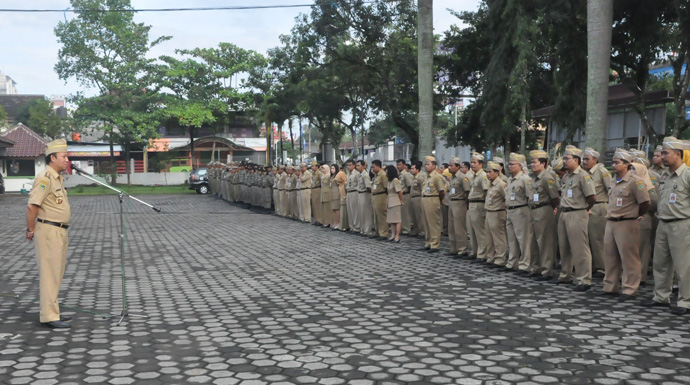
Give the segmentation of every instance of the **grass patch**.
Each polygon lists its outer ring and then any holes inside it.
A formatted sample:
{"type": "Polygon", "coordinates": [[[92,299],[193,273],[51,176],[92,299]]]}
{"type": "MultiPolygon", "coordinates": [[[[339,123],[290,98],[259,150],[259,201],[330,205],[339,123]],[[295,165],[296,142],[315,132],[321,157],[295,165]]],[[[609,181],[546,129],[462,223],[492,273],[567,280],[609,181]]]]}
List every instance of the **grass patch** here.
{"type": "MultiPolygon", "coordinates": [[[[130,185],[114,185],[114,187],[132,195],[161,194],[196,194],[196,191],[188,189],[188,185],[183,185],[152,186],[130,185]]],[[[117,193],[101,185],[81,185],[68,189],[68,196],[89,195],[107,195],[109,194],[116,195],[117,193]]]]}

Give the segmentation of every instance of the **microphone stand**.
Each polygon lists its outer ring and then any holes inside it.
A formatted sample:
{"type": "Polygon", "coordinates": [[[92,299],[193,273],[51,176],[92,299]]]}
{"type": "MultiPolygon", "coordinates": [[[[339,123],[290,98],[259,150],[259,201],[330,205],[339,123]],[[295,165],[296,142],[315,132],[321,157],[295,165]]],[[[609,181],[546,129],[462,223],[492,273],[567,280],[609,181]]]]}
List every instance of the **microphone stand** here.
{"type": "MultiPolygon", "coordinates": [[[[120,318],[117,324],[119,326],[125,317],[134,317],[149,318],[145,315],[134,315],[129,313],[126,291],[126,284],[124,270],[124,242],[125,238],[124,215],[124,207],[123,209],[124,198],[127,197],[153,209],[156,212],[161,212],[161,209],[130,195],[123,191],[95,178],[90,174],[73,165],[70,167],[80,175],[94,182],[118,193],[118,195],[120,206],[119,212],[120,216],[120,232],[119,236],[120,254],[120,264],[122,275],[122,303],[123,308],[120,314],[120,318]]],[[[117,315],[112,315],[108,317],[117,317],[117,315]]]]}

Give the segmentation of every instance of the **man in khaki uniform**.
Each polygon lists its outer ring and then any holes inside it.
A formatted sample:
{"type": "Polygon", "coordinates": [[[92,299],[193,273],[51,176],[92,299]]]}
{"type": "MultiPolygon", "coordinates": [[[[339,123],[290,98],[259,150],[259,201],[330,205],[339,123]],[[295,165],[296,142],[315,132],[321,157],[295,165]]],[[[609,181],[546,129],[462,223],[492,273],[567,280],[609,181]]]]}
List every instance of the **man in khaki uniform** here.
{"type": "Polygon", "coordinates": [[[66,170],[69,164],[66,140],[58,139],[49,143],[45,149],[46,159],[46,168],[34,179],[32,189],[30,193],[26,214],[26,237],[28,241],[35,240],[35,244],[40,284],[40,321],[43,326],[54,328],[70,328],[70,316],[61,316],[58,301],[58,295],[66,265],[66,256],[68,245],[68,230],[71,214],[66,190],[63,185],[63,179],[60,173],[66,170]]]}
{"type": "Polygon", "coordinates": [[[486,262],[490,268],[497,268],[501,267],[506,271],[512,271],[512,269],[505,267],[507,246],[506,227],[506,189],[507,185],[500,177],[500,173],[501,167],[499,163],[490,160],[487,165],[486,175],[489,182],[489,188],[486,194],[485,203],[486,219],[485,217],[486,233],[486,262]]]}
{"type": "Polygon", "coordinates": [[[530,152],[531,166],[533,172],[529,203],[531,211],[531,224],[533,229],[532,256],[531,267],[532,277],[539,281],[547,281],[552,279],[554,259],[557,252],[557,244],[556,217],[553,211],[560,205],[559,186],[556,174],[548,166],[548,154],[542,150],[535,150],[530,152]]]}
{"type": "Polygon", "coordinates": [[[505,199],[506,199],[507,216],[506,229],[510,248],[508,261],[505,266],[509,269],[517,270],[518,275],[529,275],[532,239],[533,235],[531,223],[531,213],[528,205],[529,199],[529,195],[532,189],[532,181],[523,171],[523,165],[526,161],[524,154],[510,153],[508,167],[510,175],[508,181],[505,199]]]}
{"type": "Polygon", "coordinates": [[[603,277],[604,263],[604,236],[606,225],[606,218],[608,207],[608,193],[611,183],[611,175],[604,165],[598,162],[600,153],[591,148],[585,148],[582,161],[583,167],[590,175],[594,184],[596,196],[596,203],[592,208],[588,226],[588,230],[590,245],[593,261],[593,271],[595,276],[603,277]]]}
{"type": "Polygon", "coordinates": [[[396,163],[396,167],[398,170],[400,183],[403,190],[403,204],[401,212],[401,233],[404,235],[409,235],[411,227],[411,207],[410,200],[411,202],[410,191],[414,177],[408,171],[404,159],[398,159],[396,163]]]}
{"type": "Polygon", "coordinates": [[[301,163],[300,168],[302,174],[300,178],[301,187],[300,194],[301,205],[303,212],[301,217],[302,221],[307,222],[307,223],[311,222],[311,201],[312,179],[312,174],[305,163],[301,163]]]}
{"type": "Polygon", "coordinates": [[[374,212],[374,219],[376,230],[376,235],[382,240],[386,240],[388,236],[387,209],[387,192],[388,180],[385,171],[383,170],[381,161],[379,159],[372,161],[372,170],[375,176],[372,185],[371,193],[372,197],[372,205],[374,212]]]}
{"type": "Polygon", "coordinates": [[[650,169],[660,175],[667,169],[664,165],[662,157],[662,153],[663,149],[661,145],[657,146],[653,155],[652,164],[650,169]]]}
{"type": "Polygon", "coordinates": [[[355,161],[351,159],[347,161],[347,167],[349,172],[347,177],[346,188],[347,197],[346,202],[347,209],[351,230],[355,232],[360,232],[360,227],[358,200],[358,196],[359,194],[357,189],[359,181],[360,173],[355,168],[355,161]]]}
{"type": "Polygon", "coordinates": [[[465,174],[460,171],[461,162],[460,158],[451,156],[448,169],[452,176],[450,180],[448,197],[449,203],[449,213],[448,224],[449,244],[450,250],[448,254],[455,257],[467,255],[468,242],[466,225],[467,207],[467,198],[469,194],[470,186],[469,180],[465,174]]]}
{"type": "Polygon", "coordinates": [[[312,207],[311,209],[314,220],[313,225],[320,225],[323,223],[322,214],[321,196],[322,182],[322,174],[319,168],[318,162],[315,161],[311,163],[312,173],[312,180],[311,201],[312,207]]]}
{"type": "MultiPolygon", "coordinates": [[[[640,225],[640,249],[641,271],[641,279],[640,286],[645,286],[646,280],[649,270],[649,265],[651,260],[652,248],[654,244],[655,234],[658,223],[658,219],[655,214],[658,203],[658,199],[659,183],[662,177],[651,169],[647,169],[647,174],[652,186],[646,186],[651,199],[651,207],[643,216],[640,225]]],[[[633,156],[633,164],[634,170],[630,171],[645,179],[638,170],[640,164],[646,168],[651,166],[643,151],[630,151],[633,156]]]]}
{"type": "Polygon", "coordinates": [[[289,205],[288,194],[288,180],[289,176],[285,167],[281,165],[281,170],[285,171],[280,176],[279,184],[280,198],[281,216],[286,217],[290,215],[288,210],[289,205]]]}
{"type": "Polygon", "coordinates": [[[687,149],[682,141],[673,137],[666,137],[662,145],[662,158],[667,170],[662,173],[659,191],[659,198],[657,210],[659,221],[655,243],[653,264],[654,284],[654,298],[641,302],[642,306],[669,306],[672,291],[674,270],[678,278],[679,286],[677,306],[671,309],[672,314],[683,315],[690,312],[690,240],[687,229],[690,225],[690,170],[683,161],[683,150],[687,149]]]}
{"type": "Polygon", "coordinates": [[[366,168],[366,163],[362,160],[357,160],[357,171],[361,174],[358,183],[358,215],[360,223],[360,234],[374,237],[374,221],[371,196],[371,189],[372,185],[370,175],[366,168]]]}
{"type": "Polygon", "coordinates": [[[604,285],[602,295],[618,295],[619,288],[621,290],[619,301],[629,300],[634,297],[639,286],[641,269],[639,251],[640,223],[643,216],[650,206],[650,198],[643,180],[628,170],[634,157],[624,149],[615,149],[612,165],[615,173],[615,179],[611,180],[605,236],[605,276],[603,281],[604,285]]]}
{"type": "Polygon", "coordinates": [[[499,178],[507,185],[509,181],[509,179],[505,172],[505,160],[501,157],[495,157],[494,156],[493,161],[499,164],[500,166],[499,178]]]}
{"type": "Polygon", "coordinates": [[[588,228],[589,212],[596,200],[594,184],[590,175],[580,167],[583,151],[571,145],[567,145],[563,158],[564,164],[567,173],[562,180],[560,209],[561,213],[558,225],[558,235],[561,260],[561,272],[557,280],[551,281],[556,284],[572,284],[572,273],[574,265],[577,283],[575,291],[585,291],[591,289],[591,254],[588,235],[588,228]]]}
{"type": "Polygon", "coordinates": [[[296,210],[296,217],[299,221],[303,221],[304,210],[303,210],[301,197],[302,195],[302,171],[300,166],[296,166],[294,169],[294,174],[296,181],[295,185],[294,200],[293,206],[296,210]]]}
{"type": "Polygon", "coordinates": [[[280,176],[283,171],[278,167],[276,167],[273,172],[273,198],[275,214],[280,215],[280,194],[278,186],[280,180],[280,176]]]}
{"type": "MultiPolygon", "coordinates": [[[[422,187],[426,178],[426,174],[422,169],[422,163],[419,161],[415,161],[411,166],[411,170],[410,172],[413,177],[412,184],[410,188],[410,216],[412,225],[410,236],[425,236],[425,233],[423,225],[421,202],[422,196],[422,187]]],[[[405,209],[405,205],[403,204],[403,210],[405,209]]]]}
{"type": "Polygon", "coordinates": [[[445,194],[444,189],[445,185],[441,176],[437,171],[437,165],[435,157],[428,155],[425,159],[425,168],[428,174],[422,187],[422,214],[425,231],[425,250],[431,253],[439,252],[441,234],[441,202],[445,194]]]}
{"type": "Polygon", "coordinates": [[[472,253],[464,259],[474,260],[481,262],[486,260],[487,251],[486,244],[486,216],[485,207],[486,193],[489,188],[490,183],[483,168],[484,164],[484,155],[474,152],[471,158],[471,169],[474,175],[470,180],[471,184],[470,192],[468,197],[469,205],[468,215],[469,219],[468,224],[472,253]]]}

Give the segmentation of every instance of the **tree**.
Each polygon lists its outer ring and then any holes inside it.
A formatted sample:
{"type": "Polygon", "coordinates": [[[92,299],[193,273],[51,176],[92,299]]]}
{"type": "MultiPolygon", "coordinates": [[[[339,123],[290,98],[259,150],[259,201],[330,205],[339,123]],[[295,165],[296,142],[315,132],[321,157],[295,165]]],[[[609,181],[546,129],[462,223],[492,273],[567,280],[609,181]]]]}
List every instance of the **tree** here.
{"type": "Polygon", "coordinates": [[[36,99],[29,104],[27,125],[40,135],[48,137],[52,139],[60,138],[65,134],[69,134],[69,126],[67,122],[63,121],[57,113],[53,110],[53,106],[49,101],[42,99],[36,99]]]}
{"type": "MultiPolygon", "coordinates": [[[[88,97],[80,92],[71,98],[79,106],[74,119],[81,125],[96,123],[105,130],[104,138],[111,144],[111,163],[114,163],[113,142],[124,146],[126,162],[129,162],[129,150],[132,145],[145,146],[150,138],[156,137],[162,106],[158,90],[154,60],[146,57],[149,50],[169,38],[165,36],[149,41],[150,26],[134,22],[134,12],[129,0],[71,0],[71,9],[78,11],[76,19],[60,22],[54,31],[62,45],[58,53],[58,61],[54,68],[60,78],[66,81],[73,78],[86,88],[95,90],[96,96],[88,97]],[[120,13],[114,10],[127,10],[120,13]]],[[[113,183],[117,174],[113,171],[112,178],[113,183]]],[[[129,184],[129,166],[127,174],[129,184]]]]}
{"type": "Polygon", "coordinates": [[[665,52],[674,52],[668,58],[673,68],[673,83],[672,92],[674,96],[674,122],[671,134],[679,138],[689,126],[685,116],[685,107],[688,89],[690,85],[690,0],[671,0],[670,15],[666,30],[665,48],[665,52]]]}
{"type": "Polygon", "coordinates": [[[588,54],[587,103],[585,130],[588,146],[592,147],[601,153],[605,153],[607,149],[606,140],[607,131],[609,74],[610,66],[612,32],[613,14],[613,0],[587,0],[587,50],[588,54]]]}
{"type": "Polygon", "coordinates": [[[0,104],[0,128],[3,128],[7,127],[8,123],[7,118],[7,114],[3,107],[0,104]]]}

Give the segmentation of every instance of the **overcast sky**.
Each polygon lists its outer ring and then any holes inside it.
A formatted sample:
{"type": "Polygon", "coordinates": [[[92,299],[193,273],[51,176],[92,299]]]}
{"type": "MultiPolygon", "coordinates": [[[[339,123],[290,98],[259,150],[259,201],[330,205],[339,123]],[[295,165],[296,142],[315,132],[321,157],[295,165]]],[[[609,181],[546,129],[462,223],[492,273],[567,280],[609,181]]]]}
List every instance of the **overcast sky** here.
{"type": "MultiPolygon", "coordinates": [[[[172,55],[174,50],[179,48],[214,47],[220,42],[228,42],[263,53],[279,44],[279,35],[289,33],[298,14],[309,12],[309,7],[284,9],[236,10],[157,13],[140,12],[135,16],[135,20],[152,26],[152,38],[167,34],[173,38],[156,47],[150,54],[155,57],[165,54],[172,55]]],[[[22,94],[42,94],[48,96],[55,94],[69,95],[83,89],[72,79],[66,84],[58,78],[53,69],[56,62],[59,45],[53,31],[59,21],[76,17],[70,13],[16,13],[0,12],[0,72],[9,76],[15,81],[18,92],[22,94]]],[[[310,4],[314,0],[132,0],[133,8],[163,8],[217,6],[288,4],[310,4]]],[[[459,21],[447,9],[459,11],[476,10],[480,0],[434,0],[434,34],[441,34],[459,21]]],[[[0,0],[0,9],[67,9],[70,5],[69,0],[0,0]]]]}

